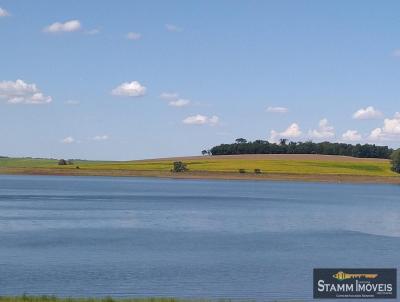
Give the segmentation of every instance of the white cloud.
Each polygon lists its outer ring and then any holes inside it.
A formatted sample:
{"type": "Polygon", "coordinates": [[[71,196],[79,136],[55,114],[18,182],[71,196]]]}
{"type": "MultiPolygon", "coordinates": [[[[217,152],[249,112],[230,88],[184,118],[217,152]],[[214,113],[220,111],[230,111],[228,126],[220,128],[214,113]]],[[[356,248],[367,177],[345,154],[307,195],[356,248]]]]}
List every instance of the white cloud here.
{"type": "Polygon", "coordinates": [[[174,92],[163,92],[162,94],[161,92],[160,98],[169,100],[172,99],[177,99],[179,96],[179,94],[174,92]]]}
{"type": "Polygon", "coordinates": [[[92,140],[99,141],[104,141],[109,139],[109,136],[107,135],[97,135],[93,137],[92,140]]]}
{"type": "Polygon", "coordinates": [[[219,117],[214,115],[215,116],[211,116],[208,120],[208,123],[211,125],[215,125],[219,123],[219,117]]]}
{"type": "Polygon", "coordinates": [[[0,17],[5,17],[10,16],[9,12],[6,10],[0,7],[0,17]]]}
{"type": "Polygon", "coordinates": [[[141,39],[142,35],[139,33],[133,32],[129,32],[126,36],[127,39],[132,40],[136,40],[134,41],[141,39]]]}
{"type": "Polygon", "coordinates": [[[400,140],[400,115],[397,111],[392,119],[388,118],[384,119],[384,123],[382,127],[374,129],[371,133],[368,138],[371,140],[375,141],[380,140],[400,140]]]}
{"type": "Polygon", "coordinates": [[[168,31],[173,32],[182,32],[183,30],[184,29],[176,25],[172,24],[165,24],[165,27],[168,31]]]}
{"type": "Polygon", "coordinates": [[[342,139],[345,141],[360,141],[362,138],[361,134],[359,134],[357,130],[347,130],[346,132],[342,134],[342,139]]]}
{"type": "Polygon", "coordinates": [[[292,138],[296,138],[300,136],[301,136],[302,133],[298,124],[296,123],[292,123],[286,130],[282,132],[278,132],[274,130],[271,130],[270,134],[270,138],[271,142],[276,142],[281,138],[289,139],[292,138]]]}
{"type": "Polygon", "coordinates": [[[353,118],[356,119],[364,120],[367,119],[375,119],[380,118],[383,116],[382,112],[381,112],[377,110],[372,106],[368,106],[368,107],[360,109],[353,114],[353,118]]]}
{"type": "Polygon", "coordinates": [[[44,32],[52,33],[65,32],[72,32],[77,31],[81,29],[81,24],[79,20],[71,20],[63,23],[59,22],[56,22],[48,26],[43,29],[44,32]]]}
{"type": "Polygon", "coordinates": [[[18,104],[40,104],[49,103],[53,100],[50,96],[46,96],[37,88],[36,84],[30,84],[26,83],[22,80],[19,79],[14,82],[12,81],[4,81],[0,82],[0,98],[5,100],[9,103],[18,104]]]}
{"type": "Polygon", "coordinates": [[[168,103],[169,106],[177,107],[181,107],[188,106],[191,102],[189,99],[179,98],[179,94],[174,92],[163,92],[162,94],[161,92],[160,98],[170,101],[168,103]]]}
{"type": "Polygon", "coordinates": [[[383,132],[390,135],[400,135],[400,118],[396,117],[392,118],[394,119],[385,119],[384,121],[383,132]]]}
{"type": "Polygon", "coordinates": [[[382,129],[381,128],[377,128],[373,130],[372,130],[368,138],[373,141],[376,141],[381,139],[383,135],[382,133],[382,129]]]}
{"type": "Polygon", "coordinates": [[[276,113],[286,113],[288,112],[288,108],[284,107],[271,107],[271,106],[266,109],[267,112],[276,113]]]}
{"type": "Polygon", "coordinates": [[[325,117],[324,119],[320,120],[318,129],[311,130],[309,131],[309,135],[314,138],[320,139],[324,139],[333,137],[335,136],[334,127],[329,125],[328,121],[325,117]]]}
{"type": "Polygon", "coordinates": [[[75,139],[73,137],[69,136],[61,140],[61,143],[66,144],[71,144],[75,142],[75,139]]]}
{"type": "Polygon", "coordinates": [[[190,104],[190,100],[184,99],[176,99],[178,100],[173,100],[169,101],[168,105],[169,104],[171,106],[178,107],[182,107],[186,106],[190,104]]]}
{"type": "Polygon", "coordinates": [[[75,100],[67,100],[65,103],[65,104],[70,105],[78,105],[81,103],[79,101],[75,100]]]}
{"type": "Polygon", "coordinates": [[[186,117],[183,121],[184,124],[199,125],[203,125],[207,124],[213,126],[219,123],[219,118],[216,116],[215,115],[210,117],[198,114],[197,115],[186,117]]]}
{"type": "Polygon", "coordinates": [[[137,97],[145,95],[147,89],[143,86],[137,81],[132,81],[131,83],[127,82],[123,83],[114,89],[113,89],[111,93],[116,96],[124,96],[137,97]]]}

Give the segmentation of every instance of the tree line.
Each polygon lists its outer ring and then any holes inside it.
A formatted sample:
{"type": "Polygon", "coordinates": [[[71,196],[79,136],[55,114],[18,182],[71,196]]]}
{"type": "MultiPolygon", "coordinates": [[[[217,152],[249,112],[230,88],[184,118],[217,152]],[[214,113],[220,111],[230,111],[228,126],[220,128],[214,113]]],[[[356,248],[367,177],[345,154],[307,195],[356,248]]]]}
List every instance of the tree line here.
{"type": "Polygon", "coordinates": [[[263,140],[248,141],[243,138],[237,138],[234,143],[228,144],[221,144],[213,147],[209,150],[203,150],[201,154],[218,155],[256,154],[310,154],[333,155],[349,156],[361,158],[376,158],[389,159],[394,151],[394,150],[386,146],[378,146],[374,144],[361,144],[351,145],[353,144],[324,142],[316,143],[311,141],[301,142],[289,142],[285,139],[281,139],[279,143],[274,143],[263,140]]]}

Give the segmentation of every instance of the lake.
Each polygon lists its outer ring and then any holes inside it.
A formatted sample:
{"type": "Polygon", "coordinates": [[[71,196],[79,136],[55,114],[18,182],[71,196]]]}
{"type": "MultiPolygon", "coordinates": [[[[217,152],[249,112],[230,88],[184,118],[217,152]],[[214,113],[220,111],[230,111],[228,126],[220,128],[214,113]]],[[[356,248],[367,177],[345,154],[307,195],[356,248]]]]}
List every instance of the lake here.
{"type": "Polygon", "coordinates": [[[170,296],[184,298],[212,298],[253,299],[262,301],[299,299],[307,301],[312,299],[312,269],[320,267],[398,267],[400,259],[400,186],[252,181],[179,180],[140,178],[78,177],[45,176],[0,176],[0,295],[39,294],[53,294],[61,296],[100,296],[111,295],[117,297],[148,296],[170,296]]]}

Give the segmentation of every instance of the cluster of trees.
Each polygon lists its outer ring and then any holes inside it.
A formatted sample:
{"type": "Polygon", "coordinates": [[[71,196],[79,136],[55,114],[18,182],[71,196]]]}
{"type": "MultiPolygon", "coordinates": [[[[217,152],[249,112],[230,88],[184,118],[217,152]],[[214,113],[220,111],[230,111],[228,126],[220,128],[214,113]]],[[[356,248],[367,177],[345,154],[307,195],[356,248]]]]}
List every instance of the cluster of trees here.
{"type": "Polygon", "coordinates": [[[251,154],[313,154],[334,155],[349,156],[363,158],[381,158],[386,159],[390,158],[394,150],[386,146],[379,146],[372,144],[356,145],[341,143],[335,143],[327,142],[315,143],[311,141],[303,142],[289,142],[285,139],[281,139],[279,143],[273,143],[262,140],[248,141],[243,138],[238,138],[233,144],[223,144],[213,147],[206,152],[202,152],[203,154],[220,155],[251,154]]]}
{"type": "Polygon", "coordinates": [[[400,173],[400,149],[394,151],[391,156],[392,164],[392,170],[397,173],[400,173]]]}

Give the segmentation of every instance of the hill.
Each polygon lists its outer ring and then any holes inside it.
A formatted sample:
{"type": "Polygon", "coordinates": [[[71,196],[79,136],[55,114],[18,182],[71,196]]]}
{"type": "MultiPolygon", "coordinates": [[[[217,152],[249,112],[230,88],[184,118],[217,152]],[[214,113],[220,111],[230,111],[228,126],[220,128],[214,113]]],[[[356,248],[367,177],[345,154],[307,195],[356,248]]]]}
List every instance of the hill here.
{"type": "Polygon", "coordinates": [[[201,156],[165,158],[130,161],[89,161],[75,160],[72,165],[58,166],[58,160],[50,159],[15,158],[0,158],[0,174],[60,175],[125,176],[140,176],[180,178],[231,179],[285,180],[336,182],[387,183],[400,183],[400,176],[390,170],[390,160],[383,159],[359,158],[342,156],[304,154],[256,154],[251,155],[201,156]],[[179,173],[170,172],[174,161],[181,161],[185,163],[190,171],[179,173]],[[257,168],[260,173],[254,173],[257,168]]]}

